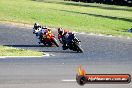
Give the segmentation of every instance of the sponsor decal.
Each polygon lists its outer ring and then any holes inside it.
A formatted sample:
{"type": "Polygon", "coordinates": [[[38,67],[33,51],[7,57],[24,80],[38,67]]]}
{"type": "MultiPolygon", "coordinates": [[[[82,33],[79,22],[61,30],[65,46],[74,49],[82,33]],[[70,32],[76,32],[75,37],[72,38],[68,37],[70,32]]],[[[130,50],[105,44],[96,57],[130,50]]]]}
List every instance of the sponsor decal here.
{"type": "Polygon", "coordinates": [[[131,82],[131,76],[128,74],[86,74],[85,70],[80,66],[78,69],[78,72],[76,76],[76,80],[79,85],[83,85],[87,83],[87,84],[91,84],[95,83],[93,84],[97,83],[95,84],[102,83],[112,83],[110,84],[124,83],[122,84],[126,83],[126,84],[131,82]]]}

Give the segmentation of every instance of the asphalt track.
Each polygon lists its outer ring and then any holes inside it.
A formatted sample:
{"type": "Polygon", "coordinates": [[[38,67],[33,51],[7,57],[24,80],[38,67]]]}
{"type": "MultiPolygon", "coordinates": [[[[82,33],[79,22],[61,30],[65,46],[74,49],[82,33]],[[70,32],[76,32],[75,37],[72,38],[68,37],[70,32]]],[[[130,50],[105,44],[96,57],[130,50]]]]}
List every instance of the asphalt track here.
{"type": "MultiPolygon", "coordinates": [[[[32,33],[32,29],[29,27],[22,27],[14,26],[10,25],[0,24],[0,44],[2,45],[15,47],[19,48],[30,49],[49,53],[51,55],[50,57],[34,58],[6,58],[0,59],[0,88],[79,88],[82,86],[80,86],[74,81],[75,79],[76,71],[78,66],[81,65],[86,69],[86,72],[91,74],[92,73],[97,74],[102,73],[106,74],[108,73],[119,74],[123,73],[124,74],[130,74],[132,75],[132,39],[129,39],[113,37],[96,36],[83,34],[78,34],[77,32],[77,37],[82,41],[81,43],[83,50],[84,48],[84,53],[76,53],[72,51],[68,50],[64,51],[60,48],[54,47],[47,47],[39,46],[33,34],[32,33]]],[[[83,88],[132,88],[132,84],[128,84],[87,84],[83,86],[83,88]]]]}

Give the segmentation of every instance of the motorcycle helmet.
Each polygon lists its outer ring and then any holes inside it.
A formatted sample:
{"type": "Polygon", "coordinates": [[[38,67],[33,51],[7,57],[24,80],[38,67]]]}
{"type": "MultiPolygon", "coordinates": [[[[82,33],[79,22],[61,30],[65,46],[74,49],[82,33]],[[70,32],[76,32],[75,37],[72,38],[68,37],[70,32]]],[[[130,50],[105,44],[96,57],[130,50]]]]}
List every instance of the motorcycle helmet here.
{"type": "Polygon", "coordinates": [[[42,29],[47,29],[47,27],[46,26],[42,26],[42,29]]]}
{"type": "Polygon", "coordinates": [[[40,27],[41,27],[38,23],[34,23],[34,28],[37,29],[40,27]]]}
{"type": "Polygon", "coordinates": [[[64,34],[64,30],[62,28],[58,28],[58,34],[63,35],[64,34]]]}

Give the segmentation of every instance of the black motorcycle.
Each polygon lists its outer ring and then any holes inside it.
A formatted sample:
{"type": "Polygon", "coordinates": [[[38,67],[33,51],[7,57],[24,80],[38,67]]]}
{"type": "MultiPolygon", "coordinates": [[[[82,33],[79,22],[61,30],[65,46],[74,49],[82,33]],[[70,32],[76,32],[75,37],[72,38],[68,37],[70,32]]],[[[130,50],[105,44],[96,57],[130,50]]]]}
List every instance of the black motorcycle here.
{"type": "Polygon", "coordinates": [[[68,49],[82,53],[83,51],[83,50],[80,44],[81,41],[77,38],[76,38],[74,34],[70,34],[67,39],[69,39],[65,41],[67,42],[65,47],[64,45],[63,48],[66,47],[66,49],[68,49]]]}

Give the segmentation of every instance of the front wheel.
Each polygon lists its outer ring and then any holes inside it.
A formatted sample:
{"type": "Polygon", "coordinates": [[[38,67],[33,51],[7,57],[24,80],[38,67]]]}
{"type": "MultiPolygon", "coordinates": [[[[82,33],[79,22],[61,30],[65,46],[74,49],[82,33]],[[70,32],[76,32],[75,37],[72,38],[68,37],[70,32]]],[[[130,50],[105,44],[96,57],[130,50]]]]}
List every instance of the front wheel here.
{"type": "Polygon", "coordinates": [[[58,41],[54,38],[52,38],[52,42],[58,47],[59,47],[59,45],[58,41]]]}
{"type": "Polygon", "coordinates": [[[82,49],[81,45],[77,44],[76,43],[77,51],[78,52],[83,53],[83,49],[82,49]]]}

